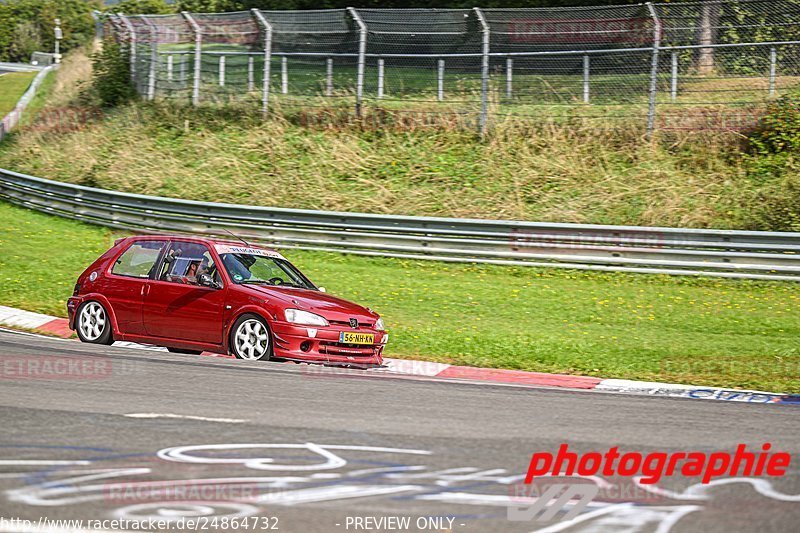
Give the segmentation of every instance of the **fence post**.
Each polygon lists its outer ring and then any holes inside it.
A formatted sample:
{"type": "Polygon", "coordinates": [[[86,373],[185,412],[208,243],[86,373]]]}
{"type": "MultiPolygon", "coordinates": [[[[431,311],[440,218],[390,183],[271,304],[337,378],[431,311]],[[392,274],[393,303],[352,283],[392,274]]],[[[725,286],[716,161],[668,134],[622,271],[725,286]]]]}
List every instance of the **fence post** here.
{"type": "Polygon", "coordinates": [[[481,136],[484,136],[486,132],[488,119],[488,101],[490,57],[490,28],[482,11],[477,6],[474,10],[481,26],[482,38],[482,52],[481,75],[481,109],[479,121],[479,128],[481,136]]]}
{"type": "Polygon", "coordinates": [[[167,55],[167,78],[169,82],[173,81],[173,75],[174,67],[173,62],[174,64],[173,53],[172,55],[171,53],[167,55]]]}
{"type": "Polygon", "coordinates": [[[443,59],[437,60],[437,101],[443,101],[444,97],[444,84],[445,62],[443,59]]]}
{"type": "Polygon", "coordinates": [[[248,55],[248,92],[254,91],[254,59],[252,55],[248,55]]]}
{"type": "Polygon", "coordinates": [[[776,92],[776,83],[777,61],[777,49],[774,47],[770,47],[770,58],[769,81],[769,97],[774,97],[776,92]]]}
{"type": "Polygon", "coordinates": [[[674,51],[671,54],[671,100],[673,103],[677,101],[678,79],[679,73],[678,52],[674,51]]]}
{"type": "Polygon", "coordinates": [[[148,76],[147,99],[151,101],[155,99],[156,77],[156,72],[158,61],[157,30],[154,24],[145,16],[139,16],[145,23],[148,26],[150,35],[150,63],[148,67],[148,76]]]}
{"type": "Polygon", "coordinates": [[[506,98],[511,99],[513,95],[513,58],[506,58],[506,98]]]}
{"type": "Polygon", "coordinates": [[[333,59],[329,57],[326,61],[326,96],[330,97],[333,93],[333,59]]]}
{"type": "Polygon", "coordinates": [[[138,92],[138,85],[136,81],[136,60],[137,62],[136,54],[137,38],[135,30],[133,26],[125,15],[121,13],[116,14],[124,24],[130,35],[129,46],[130,70],[131,81],[138,92]]]}
{"type": "Polygon", "coordinates": [[[281,59],[281,90],[282,94],[288,94],[288,58],[284,55],[281,59]]]}
{"type": "Polygon", "coordinates": [[[219,65],[218,69],[219,73],[219,86],[224,87],[225,85],[225,74],[226,60],[224,55],[220,55],[219,60],[219,65]]]}
{"type": "Polygon", "coordinates": [[[647,137],[651,139],[655,128],[657,90],[659,59],[659,54],[662,29],[662,25],[653,5],[650,1],[646,4],[654,23],[653,51],[652,58],[649,93],[649,101],[647,123],[647,137]]]}
{"type": "Polygon", "coordinates": [[[252,13],[264,31],[264,58],[262,88],[262,113],[265,119],[268,112],[268,106],[270,86],[272,46],[272,36],[273,30],[272,26],[258,9],[253,8],[252,13]]]}
{"type": "Polygon", "coordinates": [[[360,118],[362,114],[363,93],[364,83],[367,37],[367,27],[356,10],[349,6],[347,9],[359,29],[359,47],[358,52],[357,75],[356,102],[356,116],[360,118]]]}
{"type": "Polygon", "coordinates": [[[590,57],[587,53],[583,57],[583,103],[590,103],[590,57]]]}
{"type": "Polygon", "coordinates": [[[377,93],[378,98],[383,98],[384,94],[384,88],[385,80],[384,76],[385,64],[385,59],[378,59],[377,63],[378,65],[378,95],[377,93]]]}
{"type": "Polygon", "coordinates": [[[195,35],[194,68],[194,73],[192,97],[192,102],[195,106],[199,105],[200,97],[201,70],[202,66],[202,36],[200,27],[191,15],[187,11],[183,11],[182,14],[192,29],[195,35]]]}

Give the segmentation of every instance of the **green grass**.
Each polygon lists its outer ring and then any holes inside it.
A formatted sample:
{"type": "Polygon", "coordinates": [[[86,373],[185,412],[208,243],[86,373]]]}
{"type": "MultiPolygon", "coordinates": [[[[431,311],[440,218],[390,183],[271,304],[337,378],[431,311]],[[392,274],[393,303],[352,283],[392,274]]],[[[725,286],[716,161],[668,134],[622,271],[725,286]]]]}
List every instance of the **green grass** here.
{"type": "MultiPolygon", "coordinates": [[[[287,251],[286,255],[317,283],[337,295],[371,306],[385,317],[391,336],[387,355],[469,365],[621,378],[669,381],[800,393],[800,287],[796,284],[630,275],[468,265],[371,258],[314,252],[287,251]]],[[[64,304],[79,273],[112,243],[110,231],[0,203],[0,218],[15,222],[0,227],[0,304],[65,316],[64,304]]]]}
{"type": "Polygon", "coordinates": [[[636,127],[623,130],[574,124],[569,127],[499,124],[485,141],[464,128],[414,122],[392,125],[340,123],[320,111],[307,110],[306,119],[319,118],[320,127],[306,127],[300,119],[261,120],[257,108],[195,108],[158,103],[128,105],[64,133],[62,123],[50,134],[45,123],[19,131],[0,147],[0,166],[38,176],[109,189],[191,199],[298,208],[420,215],[608,224],[759,229],[786,229],[764,223],[768,199],[784,197],[787,189],[779,177],[799,165],[794,156],[788,153],[785,166],[769,179],[752,173],[752,160],[742,156],[738,140],[722,136],[691,136],[671,142],[645,143],[636,127]]]}
{"type": "Polygon", "coordinates": [[[18,101],[25,92],[37,74],[36,72],[12,72],[0,76],[0,119],[14,109],[18,101]]]}

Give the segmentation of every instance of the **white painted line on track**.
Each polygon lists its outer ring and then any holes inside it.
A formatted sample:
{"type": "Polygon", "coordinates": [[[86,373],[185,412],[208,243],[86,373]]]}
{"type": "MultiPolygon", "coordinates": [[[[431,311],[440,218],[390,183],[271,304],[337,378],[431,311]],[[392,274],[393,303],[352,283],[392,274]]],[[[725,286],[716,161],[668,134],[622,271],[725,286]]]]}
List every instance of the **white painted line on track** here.
{"type": "Polygon", "coordinates": [[[224,423],[243,423],[248,421],[244,419],[224,418],[217,418],[188,415],[183,415],[168,413],[130,413],[122,415],[129,418],[150,419],[164,418],[175,419],[181,419],[201,421],[224,423]]]}
{"type": "Polygon", "coordinates": [[[0,460],[0,466],[48,466],[71,465],[89,465],[93,462],[82,460],[0,460]]]}

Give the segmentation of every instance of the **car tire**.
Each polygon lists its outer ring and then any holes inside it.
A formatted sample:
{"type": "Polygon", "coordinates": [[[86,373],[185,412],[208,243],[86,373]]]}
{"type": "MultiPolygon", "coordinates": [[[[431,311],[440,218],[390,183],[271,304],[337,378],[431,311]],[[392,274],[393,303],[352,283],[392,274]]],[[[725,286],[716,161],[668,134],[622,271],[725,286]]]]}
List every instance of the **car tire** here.
{"type": "Polygon", "coordinates": [[[76,332],[79,338],[82,342],[106,345],[110,345],[114,342],[110,317],[108,312],[102,304],[96,301],[86,301],[78,309],[76,314],[75,325],[76,332]]]}
{"type": "Polygon", "coordinates": [[[230,351],[238,359],[267,361],[271,359],[273,351],[272,336],[266,321],[261,317],[254,314],[244,314],[237,319],[230,331],[230,337],[229,341],[230,351]]]}
{"type": "Polygon", "coordinates": [[[172,353],[185,354],[198,355],[202,354],[202,351],[198,350],[187,349],[179,348],[167,347],[167,350],[172,353]]]}

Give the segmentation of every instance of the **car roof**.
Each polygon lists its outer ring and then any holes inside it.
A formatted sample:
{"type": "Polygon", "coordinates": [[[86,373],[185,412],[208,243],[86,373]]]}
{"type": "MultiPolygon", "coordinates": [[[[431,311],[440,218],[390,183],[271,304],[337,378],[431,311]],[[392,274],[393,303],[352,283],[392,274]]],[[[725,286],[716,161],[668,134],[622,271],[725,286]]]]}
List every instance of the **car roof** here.
{"type": "MultiPolygon", "coordinates": [[[[242,241],[226,239],[214,239],[202,237],[179,235],[134,235],[116,241],[115,244],[119,244],[123,242],[127,243],[133,241],[173,240],[178,240],[201,243],[209,245],[217,245],[215,244],[226,245],[241,246],[244,244],[242,241]]],[[[247,247],[262,249],[277,252],[275,249],[263,246],[256,243],[250,243],[247,247]]]]}

